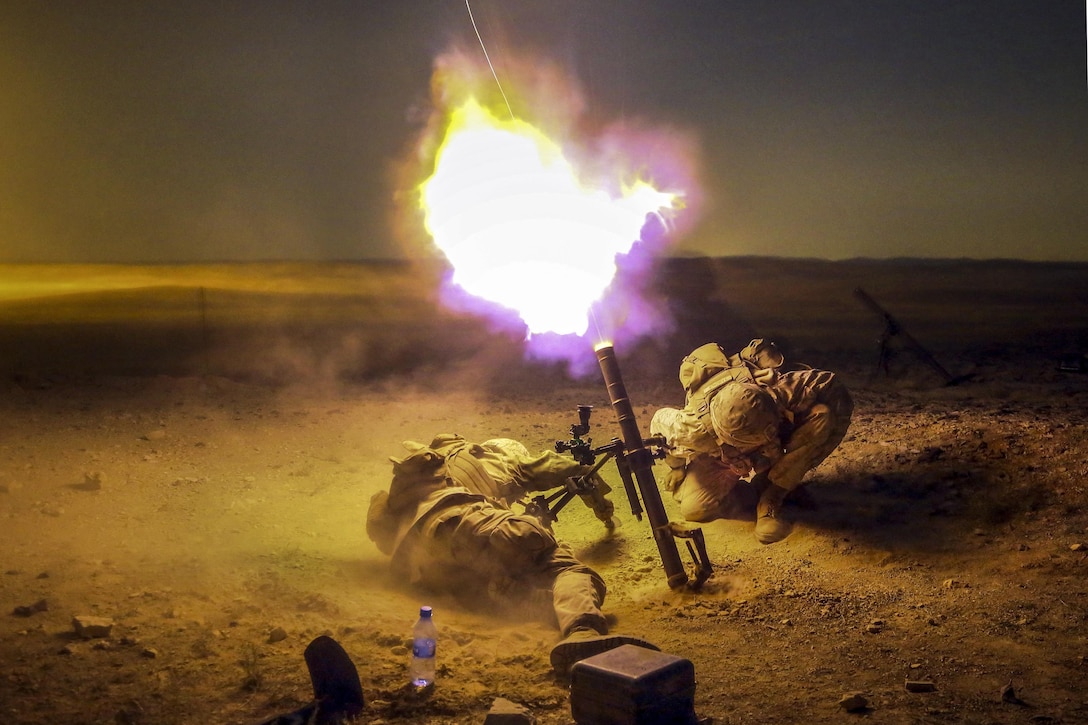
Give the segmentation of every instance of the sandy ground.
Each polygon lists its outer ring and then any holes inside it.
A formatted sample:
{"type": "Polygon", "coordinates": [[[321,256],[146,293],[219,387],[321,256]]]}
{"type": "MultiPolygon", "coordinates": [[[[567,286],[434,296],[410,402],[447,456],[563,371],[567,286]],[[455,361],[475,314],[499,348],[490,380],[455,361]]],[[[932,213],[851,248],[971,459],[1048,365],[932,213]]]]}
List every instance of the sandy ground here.
{"type": "MultiPolygon", "coordinates": [[[[457,600],[410,591],[391,573],[362,528],[370,495],[386,485],[401,441],[452,431],[474,439],[508,435],[540,450],[568,437],[579,404],[595,405],[591,435],[600,442],[619,434],[600,377],[572,380],[558,366],[522,362],[518,342],[434,307],[433,271],[394,265],[249,265],[208,268],[0,267],[0,648],[0,718],[9,723],[248,723],[307,703],[311,694],[301,651],[319,633],[335,636],[357,664],[367,702],[362,723],[481,723],[496,697],[525,705],[540,725],[571,723],[569,690],[549,670],[547,654],[557,632],[540,612],[476,612],[457,600]],[[405,699],[406,639],[420,603],[432,604],[440,631],[438,688],[425,703],[405,699]],[[79,616],[109,620],[109,636],[80,638],[72,621],[79,616]]],[[[577,501],[562,511],[555,532],[604,575],[616,631],[640,635],[695,665],[697,714],[715,723],[1074,723],[1088,721],[1088,508],[1088,374],[1059,369],[1088,352],[1088,266],[1003,262],[831,262],[742,258],[662,262],[655,292],[679,322],[674,333],[616,347],[627,386],[644,431],[655,408],[683,401],[675,373],[679,356],[705,341],[742,344],[755,335],[775,339],[790,358],[838,371],[855,393],[855,423],[841,447],[809,478],[809,502],[789,507],[797,527],[787,540],[765,548],[754,541],[750,519],[702,525],[715,571],[701,591],[668,588],[648,525],[628,516],[615,468],[605,468],[622,524],[611,538],[577,501]],[[852,294],[860,284],[958,381],[954,386],[895,336],[886,373],[875,366],[883,321],[852,294]],[[839,700],[861,692],[867,707],[847,714],[839,700]]]]}

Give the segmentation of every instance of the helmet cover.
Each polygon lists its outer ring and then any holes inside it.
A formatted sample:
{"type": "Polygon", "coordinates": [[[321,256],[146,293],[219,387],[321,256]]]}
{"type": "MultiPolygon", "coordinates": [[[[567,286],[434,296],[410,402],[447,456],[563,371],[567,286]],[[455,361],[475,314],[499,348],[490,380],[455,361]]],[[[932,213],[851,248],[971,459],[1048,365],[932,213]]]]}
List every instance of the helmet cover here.
{"type": "Polygon", "coordinates": [[[773,398],[757,385],[748,383],[732,382],[722,387],[710,402],[710,420],[719,444],[727,444],[743,451],[753,450],[773,441],[778,436],[779,412],[773,398]]]}

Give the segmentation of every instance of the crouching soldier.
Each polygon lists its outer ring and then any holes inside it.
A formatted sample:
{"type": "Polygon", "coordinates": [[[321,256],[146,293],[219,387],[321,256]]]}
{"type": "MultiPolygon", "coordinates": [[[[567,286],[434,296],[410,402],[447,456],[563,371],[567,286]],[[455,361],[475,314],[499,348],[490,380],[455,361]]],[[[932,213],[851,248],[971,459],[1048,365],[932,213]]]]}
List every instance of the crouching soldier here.
{"type": "Polygon", "coordinates": [[[687,520],[703,522],[726,516],[735,509],[742,479],[758,492],[755,534],[760,543],[771,544],[788,536],[792,527],[780,512],[785,498],[801,486],[804,476],[829,456],[844,438],[851,420],[853,405],[849,392],[834,373],[801,365],[786,366],[782,356],[773,343],[755,339],[739,353],[728,355],[715,343],[702,346],[683,359],[679,378],[687,394],[684,409],[660,408],[651,420],[651,434],[665,437],[669,447],[665,461],[669,468],[663,484],[680,503],[681,513],[687,520]]]}
{"type": "MultiPolygon", "coordinates": [[[[407,456],[393,459],[393,479],[388,492],[381,491],[372,497],[367,517],[367,534],[384,554],[391,555],[393,571],[404,574],[410,583],[434,592],[455,594],[480,593],[490,605],[525,608],[542,594],[548,596],[563,639],[550,652],[551,665],[559,675],[566,676],[574,662],[627,643],[658,649],[638,638],[610,634],[601,608],[607,589],[599,574],[576,558],[568,545],[559,542],[537,517],[513,511],[510,506],[529,491],[544,491],[565,485],[568,478],[586,475],[590,468],[550,450],[533,457],[521,443],[508,439],[493,439],[477,445],[453,434],[435,436],[429,446],[406,440],[407,456]]],[[[603,496],[582,496],[599,518],[611,528],[612,504],[603,496]]],[[[597,479],[598,491],[608,491],[606,483],[597,479]]]]}

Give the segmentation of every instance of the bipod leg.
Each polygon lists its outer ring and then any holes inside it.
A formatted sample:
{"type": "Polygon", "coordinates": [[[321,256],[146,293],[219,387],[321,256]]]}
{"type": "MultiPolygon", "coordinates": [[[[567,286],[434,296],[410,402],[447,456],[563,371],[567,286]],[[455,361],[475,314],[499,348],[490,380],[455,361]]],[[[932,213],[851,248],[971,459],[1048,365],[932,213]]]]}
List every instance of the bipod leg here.
{"type": "Polygon", "coordinates": [[[691,573],[687,585],[689,589],[698,590],[712,574],[713,568],[709,558],[704,536],[701,528],[675,522],[669,522],[670,534],[675,538],[685,538],[685,544],[692,561],[691,573]]]}
{"type": "Polygon", "coordinates": [[[882,374],[886,377],[890,377],[889,363],[891,352],[889,342],[892,334],[887,330],[878,338],[878,355],[876,369],[876,375],[882,374]]]}

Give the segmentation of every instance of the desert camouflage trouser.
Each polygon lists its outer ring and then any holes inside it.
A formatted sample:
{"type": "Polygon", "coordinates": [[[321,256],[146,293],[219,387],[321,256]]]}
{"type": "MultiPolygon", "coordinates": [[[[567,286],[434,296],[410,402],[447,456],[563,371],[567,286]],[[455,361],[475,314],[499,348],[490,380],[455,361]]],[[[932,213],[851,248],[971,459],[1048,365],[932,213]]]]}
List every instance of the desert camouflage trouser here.
{"type": "Polygon", "coordinates": [[[534,592],[550,591],[552,609],[564,637],[574,626],[588,626],[603,632],[608,628],[600,608],[606,593],[605,583],[596,572],[576,559],[568,545],[557,542],[552,534],[534,517],[499,508],[485,501],[455,505],[433,512],[402,545],[410,559],[409,568],[416,573],[415,582],[427,588],[460,596],[477,596],[494,605],[507,606],[531,605],[534,592]]]}
{"type": "Polygon", "coordinates": [[[814,406],[801,418],[795,421],[795,428],[784,443],[784,455],[768,470],[768,478],[772,483],[790,491],[800,485],[805,474],[823,462],[842,441],[851,423],[853,403],[845,387],[835,385],[828,388],[821,403],[814,406]]]}
{"type": "Polygon", "coordinates": [[[731,518],[742,515],[744,501],[739,501],[737,495],[746,485],[732,468],[723,464],[719,459],[704,455],[699,455],[691,460],[686,469],[686,475],[673,494],[680,506],[680,513],[686,521],[706,522],[719,518],[731,518]]]}

